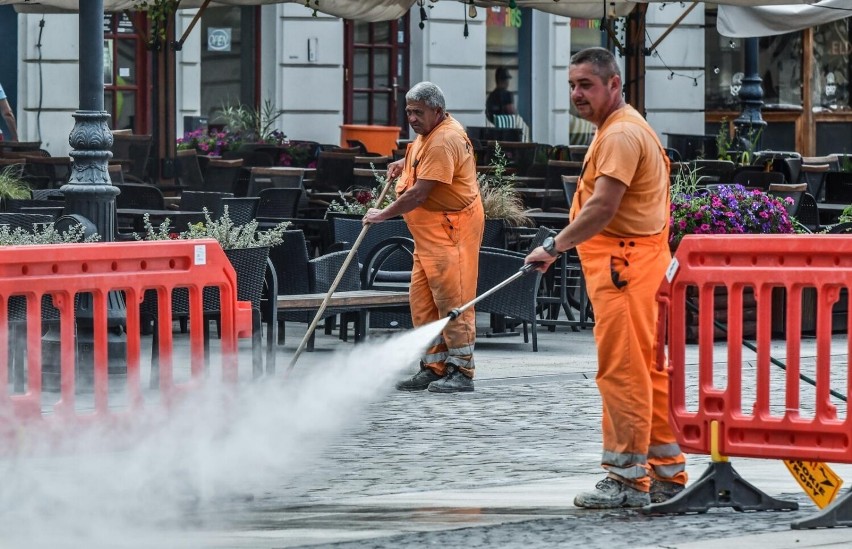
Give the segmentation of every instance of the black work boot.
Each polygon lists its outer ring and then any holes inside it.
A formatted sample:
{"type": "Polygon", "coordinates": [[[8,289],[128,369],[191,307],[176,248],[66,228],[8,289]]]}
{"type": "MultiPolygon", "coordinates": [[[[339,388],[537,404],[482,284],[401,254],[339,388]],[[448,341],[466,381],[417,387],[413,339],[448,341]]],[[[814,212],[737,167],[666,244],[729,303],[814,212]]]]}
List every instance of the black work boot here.
{"type": "Polygon", "coordinates": [[[674,497],[684,490],[685,485],[669,481],[655,479],[651,479],[650,498],[651,503],[662,503],[674,497]]]}
{"type": "Polygon", "coordinates": [[[463,392],[470,392],[474,391],[474,386],[473,379],[466,376],[454,366],[447,364],[447,372],[445,376],[435,381],[431,382],[427,387],[430,392],[446,393],[463,392]]]}
{"type": "Polygon", "coordinates": [[[403,391],[419,391],[426,390],[433,381],[440,380],[442,377],[435,373],[430,369],[425,367],[421,364],[420,370],[410,378],[397,383],[396,388],[403,391]]]}

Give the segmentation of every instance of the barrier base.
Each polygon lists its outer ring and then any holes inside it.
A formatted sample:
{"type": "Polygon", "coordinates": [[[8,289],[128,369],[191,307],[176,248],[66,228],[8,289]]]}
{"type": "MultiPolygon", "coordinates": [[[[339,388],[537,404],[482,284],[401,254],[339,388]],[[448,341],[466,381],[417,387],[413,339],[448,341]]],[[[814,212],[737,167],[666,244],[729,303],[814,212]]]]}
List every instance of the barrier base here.
{"type": "Polygon", "coordinates": [[[640,510],[645,514],[670,514],[705,513],[712,507],[730,507],[737,511],[767,511],[798,510],[798,503],[780,500],[772,498],[749,483],[736,472],[730,462],[712,462],[699,479],[687,487],[675,497],[665,502],[646,506],[640,510]]]}
{"type": "Polygon", "coordinates": [[[852,491],[848,491],[845,495],[837,499],[819,512],[812,516],[801,520],[792,522],[791,529],[808,529],[826,527],[835,527],[839,526],[852,527],[852,491]]]}

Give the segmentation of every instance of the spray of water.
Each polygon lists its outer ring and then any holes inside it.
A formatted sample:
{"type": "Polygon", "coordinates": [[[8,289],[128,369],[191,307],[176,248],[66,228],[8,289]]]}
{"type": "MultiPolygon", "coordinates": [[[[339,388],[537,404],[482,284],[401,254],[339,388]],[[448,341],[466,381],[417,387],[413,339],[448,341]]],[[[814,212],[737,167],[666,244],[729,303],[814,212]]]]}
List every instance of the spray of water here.
{"type": "Polygon", "coordinates": [[[239,387],[236,399],[228,388],[210,384],[169,413],[169,420],[123,451],[108,450],[104,433],[87,432],[85,441],[75,440],[75,447],[84,451],[65,456],[7,458],[0,462],[0,477],[4,482],[0,494],[0,547],[142,547],[154,540],[165,523],[172,529],[189,510],[222,497],[245,496],[286,485],[288,479],[322,450],[325,442],[359,416],[367,404],[389,390],[392,380],[409,367],[448,323],[445,319],[382,341],[359,345],[352,353],[333,355],[327,364],[287,380],[278,378],[239,387]]]}

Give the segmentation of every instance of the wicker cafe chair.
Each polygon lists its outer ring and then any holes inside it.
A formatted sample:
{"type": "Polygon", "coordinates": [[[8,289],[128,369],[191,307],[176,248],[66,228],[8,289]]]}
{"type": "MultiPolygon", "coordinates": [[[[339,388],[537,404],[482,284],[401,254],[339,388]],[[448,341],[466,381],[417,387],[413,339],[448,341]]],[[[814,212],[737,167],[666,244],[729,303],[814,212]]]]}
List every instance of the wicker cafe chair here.
{"type": "Polygon", "coordinates": [[[222,216],[227,211],[230,219],[236,225],[244,225],[255,219],[259,198],[255,197],[243,197],[239,198],[231,197],[226,197],[221,199],[221,210],[215,212],[214,219],[222,216]]]}
{"type": "Polygon", "coordinates": [[[812,195],[806,192],[801,197],[797,213],[797,219],[799,223],[811,232],[817,232],[821,230],[820,215],[817,201],[812,195]]]}
{"type": "Polygon", "coordinates": [[[300,205],[300,201],[303,194],[302,189],[298,187],[296,188],[270,188],[264,189],[259,193],[257,206],[256,217],[261,224],[265,222],[277,222],[279,220],[296,217],[300,205]]]}
{"type": "MultiPolygon", "coordinates": [[[[537,352],[537,308],[536,297],[541,281],[542,274],[537,271],[524,276],[477,303],[475,307],[476,311],[504,316],[523,324],[524,342],[529,342],[528,324],[532,326],[532,350],[537,352]]],[[[524,264],[525,254],[492,248],[482,248],[479,257],[479,270],[477,284],[477,295],[481,294],[499,284],[517,272],[524,264]]]]}
{"type": "Polygon", "coordinates": [[[142,183],[150,181],[149,168],[149,160],[152,141],[152,135],[148,134],[137,135],[118,132],[113,132],[114,141],[112,150],[114,159],[119,160],[129,161],[129,168],[125,175],[125,179],[131,180],[135,182],[142,183]]]}
{"type": "Polygon", "coordinates": [[[181,210],[190,211],[202,211],[205,207],[210,212],[212,217],[218,217],[215,213],[223,211],[222,199],[227,198],[234,198],[232,193],[211,192],[199,191],[187,191],[181,193],[179,205],[181,210]]]}
{"type": "MultiPolygon", "coordinates": [[[[277,295],[291,295],[327,292],[343,264],[348,251],[335,252],[309,260],[306,238],[301,230],[292,230],[283,232],[283,243],[270,249],[269,259],[277,281],[277,295]]],[[[316,312],[277,310],[277,316],[271,317],[272,307],[261,307],[264,322],[277,322],[278,343],[283,345],[285,338],[285,322],[311,323],[316,312]]],[[[352,260],[336,291],[361,290],[360,277],[360,270],[357,262],[352,260]]],[[[357,310],[325,309],[324,318],[331,318],[346,312],[361,312],[357,310]]],[[[314,334],[311,334],[305,350],[312,351],[314,347],[314,334]]],[[[341,323],[341,336],[345,338],[345,323],[341,323]]],[[[361,333],[362,327],[356,324],[356,334],[361,333]]]]}

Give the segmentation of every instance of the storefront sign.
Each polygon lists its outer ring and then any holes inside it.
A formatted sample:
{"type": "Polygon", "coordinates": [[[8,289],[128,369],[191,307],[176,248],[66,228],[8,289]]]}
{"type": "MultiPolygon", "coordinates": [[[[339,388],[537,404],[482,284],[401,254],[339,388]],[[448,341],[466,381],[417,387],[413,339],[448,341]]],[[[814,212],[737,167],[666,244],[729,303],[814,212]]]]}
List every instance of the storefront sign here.
{"type": "Polygon", "coordinates": [[[214,28],[210,27],[208,31],[207,45],[208,51],[227,52],[231,51],[231,28],[214,28]]]}
{"type": "Polygon", "coordinates": [[[497,7],[493,7],[487,10],[487,18],[486,22],[487,26],[500,27],[511,27],[520,28],[522,24],[522,18],[520,9],[497,7]]]}

